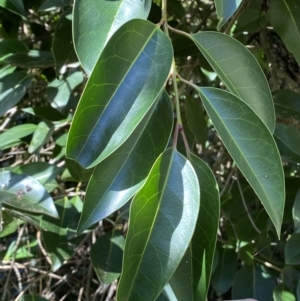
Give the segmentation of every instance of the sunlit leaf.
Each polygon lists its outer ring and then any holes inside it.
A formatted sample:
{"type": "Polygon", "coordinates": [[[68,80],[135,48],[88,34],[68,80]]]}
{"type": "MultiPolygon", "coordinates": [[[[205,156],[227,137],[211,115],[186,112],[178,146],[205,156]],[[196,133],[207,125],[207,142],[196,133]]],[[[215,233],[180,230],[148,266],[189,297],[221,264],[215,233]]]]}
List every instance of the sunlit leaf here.
{"type": "Polygon", "coordinates": [[[201,96],[204,106],[221,138],[232,157],[260,199],[273,223],[279,237],[283,217],[285,198],[285,185],[283,171],[280,156],[274,140],[270,132],[249,106],[237,97],[223,90],[212,88],[199,88],[198,90],[201,96]]]}
{"type": "Polygon", "coordinates": [[[156,26],[148,21],[138,20],[132,20],[121,27],[108,42],[85,88],[75,114],[68,139],[67,156],[77,161],[85,168],[94,166],[106,158],[125,142],[153,104],[161,92],[169,73],[172,60],[172,48],[169,38],[156,26]]]}
{"type": "Polygon", "coordinates": [[[153,167],[145,184],[135,197],[131,206],[129,228],[126,240],[122,273],[117,295],[117,300],[139,301],[151,301],[156,299],[179,264],[188,246],[194,230],[198,215],[200,194],[197,177],[189,161],[173,149],[167,149],[157,160],[153,167]]]}
{"type": "MultiPolygon", "coordinates": [[[[100,56],[106,44],[117,29],[121,27],[125,23],[132,19],[146,19],[149,13],[150,7],[149,0],[140,1],[120,0],[116,1],[98,0],[76,0],[74,4],[73,15],[73,35],[75,48],[80,61],[87,74],[90,75],[100,56]]],[[[124,46],[120,47],[123,51],[124,46]]]]}
{"type": "Polygon", "coordinates": [[[296,301],[296,299],[295,295],[290,292],[281,284],[277,285],[273,293],[273,295],[274,301],[296,301]]]}
{"type": "Polygon", "coordinates": [[[213,32],[204,32],[191,35],[192,39],[214,69],[229,90],[248,104],[267,126],[273,134],[275,126],[275,115],[273,101],[266,78],[260,66],[252,54],[248,51],[246,47],[232,37],[221,33],[213,32]]]}
{"type": "Polygon", "coordinates": [[[172,128],[173,120],[173,114],[170,101],[166,93],[163,94],[158,103],[150,109],[142,121],[123,145],[115,152],[102,162],[96,167],[88,186],[85,199],[84,208],[78,230],[80,232],[102,219],[110,215],[124,205],[143,185],[153,164],[157,158],[163,151],[167,145],[172,128]]]}

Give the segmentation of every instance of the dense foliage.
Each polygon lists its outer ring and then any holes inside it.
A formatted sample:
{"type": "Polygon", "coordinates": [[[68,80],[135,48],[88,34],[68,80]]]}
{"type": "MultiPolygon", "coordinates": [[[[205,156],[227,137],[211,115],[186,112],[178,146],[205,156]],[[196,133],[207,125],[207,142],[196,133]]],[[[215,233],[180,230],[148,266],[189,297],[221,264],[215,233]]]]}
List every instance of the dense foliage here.
{"type": "Polygon", "coordinates": [[[234,0],[187,0],[0,0],[0,160],[2,168],[0,172],[0,300],[31,300],[204,301],[252,298],[262,301],[300,301],[300,194],[299,190],[300,142],[299,124],[300,116],[300,6],[295,0],[234,0]]]}

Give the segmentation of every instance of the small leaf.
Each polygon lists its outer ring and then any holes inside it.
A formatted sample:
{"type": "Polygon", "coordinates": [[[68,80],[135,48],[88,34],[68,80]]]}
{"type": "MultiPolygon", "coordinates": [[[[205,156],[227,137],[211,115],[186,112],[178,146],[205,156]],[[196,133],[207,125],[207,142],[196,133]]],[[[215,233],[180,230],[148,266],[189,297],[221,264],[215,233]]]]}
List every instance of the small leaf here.
{"type": "Polygon", "coordinates": [[[173,122],[173,114],[169,97],[164,92],[158,103],[151,108],[142,121],[123,145],[115,152],[97,166],[90,180],[86,193],[84,207],[78,229],[79,233],[86,229],[93,224],[113,213],[121,207],[142,187],[151,168],[157,158],[164,150],[168,142],[172,128],[173,122]]]}
{"type": "Polygon", "coordinates": [[[139,20],[132,20],[121,27],[108,42],[85,88],[75,114],[71,127],[68,139],[67,152],[68,157],[77,161],[85,168],[93,167],[111,154],[126,141],[159,96],[169,74],[172,60],[172,46],[168,37],[155,25],[147,21],[139,20]]]}
{"type": "Polygon", "coordinates": [[[260,66],[252,54],[248,51],[246,47],[232,37],[221,33],[213,32],[202,32],[191,36],[192,39],[218,75],[230,91],[248,104],[267,126],[273,134],[275,126],[275,115],[273,101],[266,78],[260,66]]]}
{"type": "Polygon", "coordinates": [[[293,207],[293,212],[292,210],[293,215],[294,225],[294,232],[296,233],[300,233],[300,189],[299,189],[295,198],[294,204],[293,207]]]}
{"type": "Polygon", "coordinates": [[[23,124],[11,128],[6,131],[0,135],[0,149],[4,149],[8,147],[15,142],[19,142],[19,139],[23,138],[31,134],[37,129],[37,125],[33,124],[23,124]]]}
{"type": "Polygon", "coordinates": [[[176,271],[171,278],[170,283],[178,301],[192,300],[199,301],[205,301],[207,297],[216,243],[220,211],[220,202],[217,182],[210,168],[198,157],[191,154],[190,161],[197,175],[200,187],[201,202],[200,203],[200,211],[191,243],[185,255],[176,271]]]}
{"type": "Polygon", "coordinates": [[[29,176],[21,175],[6,171],[0,173],[0,198],[3,203],[17,209],[25,210],[31,212],[41,213],[52,216],[56,218],[59,217],[55,207],[52,199],[43,186],[36,180],[29,176]]]}
{"type": "Polygon", "coordinates": [[[280,285],[277,285],[273,293],[273,295],[274,301],[296,301],[296,297],[290,292],[286,289],[284,287],[281,283],[280,285]]]}
{"type": "Polygon", "coordinates": [[[215,0],[216,11],[219,19],[220,20],[217,26],[217,30],[219,31],[223,26],[232,16],[241,4],[242,0],[233,0],[235,1],[229,0],[215,0]]]}
{"type": "MultiPolygon", "coordinates": [[[[90,75],[100,56],[106,44],[117,29],[130,20],[138,18],[141,19],[147,19],[151,5],[148,5],[149,0],[142,1],[138,0],[133,2],[129,0],[108,1],[106,0],[76,0],[74,4],[73,15],[73,32],[75,48],[80,61],[87,74],[90,75]]],[[[124,51],[124,46],[119,49],[124,51]]]]}
{"type": "Polygon", "coordinates": [[[152,301],[156,299],[178,266],[188,246],[195,227],[199,209],[199,203],[200,195],[197,177],[189,161],[173,149],[167,149],[157,160],[153,167],[145,184],[135,197],[131,205],[130,218],[130,223],[125,246],[122,274],[117,294],[117,300],[140,301],[152,301]]]}
{"type": "Polygon", "coordinates": [[[232,290],[232,298],[236,299],[241,298],[246,298],[251,297],[256,299],[260,301],[273,301],[272,294],[273,289],[274,291],[275,285],[275,279],[271,277],[267,274],[263,272],[261,268],[254,265],[252,266],[244,266],[240,269],[236,275],[233,285],[232,290]]]}
{"type": "Polygon", "coordinates": [[[280,117],[285,118],[294,118],[300,120],[300,94],[297,93],[293,91],[287,90],[280,90],[275,93],[274,97],[274,101],[276,112],[280,117]]]}
{"type": "Polygon", "coordinates": [[[102,284],[111,284],[114,280],[118,278],[121,272],[122,266],[123,250],[125,242],[124,236],[120,233],[112,231],[101,236],[97,239],[96,243],[92,245],[91,250],[91,261],[98,277],[102,284]]]}
{"type": "Polygon", "coordinates": [[[294,0],[273,0],[270,3],[270,11],[269,15],[271,24],[276,32],[281,38],[288,49],[294,56],[299,65],[300,63],[300,6],[298,2],[294,0]]]}
{"type": "Polygon", "coordinates": [[[300,241],[300,233],[293,233],[289,239],[288,240],[285,246],[285,263],[288,264],[292,265],[296,265],[300,264],[300,251],[299,247],[300,241]]]}
{"type": "Polygon", "coordinates": [[[285,197],[285,185],[282,164],[275,142],[271,134],[262,121],[257,116],[248,105],[235,96],[223,90],[212,88],[199,88],[198,90],[202,99],[205,108],[222,140],[235,162],[260,199],[273,223],[276,229],[279,238],[283,216],[285,197]]]}

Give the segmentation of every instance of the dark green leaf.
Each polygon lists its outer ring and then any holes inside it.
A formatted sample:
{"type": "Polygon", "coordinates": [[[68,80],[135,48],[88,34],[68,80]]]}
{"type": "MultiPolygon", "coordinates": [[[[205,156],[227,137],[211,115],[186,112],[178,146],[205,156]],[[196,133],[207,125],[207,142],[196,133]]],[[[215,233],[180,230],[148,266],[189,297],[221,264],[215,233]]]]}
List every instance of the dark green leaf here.
{"type": "Polygon", "coordinates": [[[92,245],[91,250],[91,259],[93,266],[100,281],[105,284],[109,284],[119,277],[122,267],[123,250],[125,242],[123,235],[119,232],[111,231],[102,236],[97,239],[96,243],[92,245]]]}
{"type": "Polygon", "coordinates": [[[1,41],[0,42],[0,60],[4,57],[9,54],[21,52],[25,52],[29,51],[28,46],[24,43],[18,40],[10,39],[5,39],[1,41]]]}
{"type": "Polygon", "coordinates": [[[299,65],[300,63],[300,6],[298,2],[294,0],[272,0],[270,3],[270,21],[274,29],[282,39],[288,49],[294,56],[299,65]]]}
{"type": "Polygon", "coordinates": [[[250,107],[234,95],[223,90],[212,88],[198,88],[204,105],[216,129],[229,152],[244,175],[260,199],[273,223],[279,237],[282,222],[285,199],[285,185],[283,171],[280,156],[274,140],[270,132],[258,116],[254,113],[250,107]]]}
{"type": "Polygon", "coordinates": [[[248,104],[267,126],[273,134],[275,126],[275,115],[273,101],[266,78],[260,66],[252,54],[248,51],[246,47],[236,40],[229,36],[221,33],[213,32],[205,32],[201,33],[198,33],[191,36],[193,40],[229,90],[248,104]]]}
{"type": "Polygon", "coordinates": [[[31,107],[22,109],[22,111],[26,112],[33,115],[37,116],[46,120],[53,121],[58,121],[64,119],[64,116],[57,110],[50,106],[47,106],[43,107],[31,107]]]}
{"type": "Polygon", "coordinates": [[[300,94],[297,93],[293,91],[287,90],[278,90],[274,96],[274,100],[276,112],[280,117],[285,118],[294,118],[300,120],[300,94]]]}
{"type": "Polygon", "coordinates": [[[141,20],[132,20],[121,27],[108,42],[87,84],[75,114],[68,139],[67,156],[77,161],[84,167],[91,167],[99,163],[111,154],[126,141],[158,97],[162,90],[170,70],[172,59],[172,48],[169,38],[154,24],[141,20]]]}
{"type": "Polygon", "coordinates": [[[22,0],[0,0],[0,6],[20,16],[25,19],[26,19],[26,13],[23,2],[22,0]]]}
{"type": "Polygon", "coordinates": [[[217,30],[219,31],[223,26],[232,16],[238,8],[242,1],[243,0],[233,0],[235,1],[229,0],[215,0],[216,11],[219,19],[220,20],[217,26],[217,30]]]}
{"type": "MultiPolygon", "coordinates": [[[[74,5],[73,14],[73,32],[75,48],[80,61],[87,74],[90,75],[99,58],[105,46],[116,30],[128,21],[137,18],[142,19],[146,19],[150,10],[149,0],[142,1],[138,0],[133,2],[129,0],[108,1],[106,0],[76,0],[74,5]]],[[[124,46],[129,44],[123,44],[120,50],[124,50],[124,46]]],[[[136,39],[133,36],[131,43],[136,39]]]]}
{"type": "Polygon", "coordinates": [[[236,275],[233,285],[232,290],[232,298],[236,299],[237,298],[254,298],[260,301],[273,301],[272,294],[273,290],[275,287],[275,279],[273,279],[266,273],[262,271],[261,267],[257,267],[254,265],[252,266],[244,266],[240,269],[236,275]]]}
{"type": "Polygon", "coordinates": [[[293,207],[293,211],[294,229],[295,233],[300,233],[300,189],[299,189],[295,198],[294,204],[293,207]]]}
{"type": "Polygon", "coordinates": [[[40,296],[36,295],[24,295],[26,296],[22,296],[19,300],[20,301],[48,301],[48,299],[46,299],[40,296]]]}
{"type": "Polygon", "coordinates": [[[168,142],[172,128],[173,118],[172,108],[167,94],[163,93],[158,103],[153,106],[148,112],[142,121],[123,145],[105,160],[96,167],[88,186],[86,194],[83,212],[79,225],[78,232],[81,232],[93,224],[113,213],[125,204],[143,185],[153,164],[157,158],[164,150],[168,142]]]}
{"type": "MultiPolygon", "coordinates": [[[[48,11],[55,10],[55,9],[67,6],[69,6],[71,2],[71,0],[46,0],[39,6],[38,11],[48,11]]],[[[58,24],[57,25],[58,27],[58,24]]]]}
{"type": "Polygon", "coordinates": [[[236,274],[237,268],[237,259],[235,254],[233,250],[231,249],[222,249],[219,255],[218,265],[217,266],[213,273],[211,278],[211,282],[213,287],[219,295],[221,295],[227,291],[229,290],[229,289],[232,285],[236,274]]]}
{"type": "Polygon", "coordinates": [[[200,211],[195,230],[190,246],[176,271],[171,278],[170,283],[178,301],[183,301],[187,300],[204,301],[206,300],[209,286],[217,235],[220,211],[220,203],[217,183],[213,174],[209,167],[198,157],[191,154],[190,161],[197,175],[200,187],[201,202],[200,203],[200,211]]]}
{"type": "Polygon", "coordinates": [[[289,239],[288,240],[285,246],[285,263],[288,264],[292,265],[296,265],[300,264],[300,247],[299,249],[300,241],[300,233],[293,233],[289,239]]]}
{"type": "Polygon", "coordinates": [[[43,186],[37,181],[33,178],[29,176],[21,175],[6,171],[0,173],[0,196],[1,202],[14,208],[24,210],[31,212],[41,213],[52,216],[56,218],[58,215],[52,199],[43,186]]]}
{"type": "MultiPolygon", "coordinates": [[[[67,167],[71,177],[75,180],[79,182],[88,182],[92,174],[94,169],[93,168],[89,169],[85,169],[79,164],[75,161],[74,160],[66,159],[66,167],[67,167]]],[[[85,204],[87,200],[87,198],[86,197],[85,200],[85,204]]]]}
{"type": "Polygon", "coordinates": [[[129,229],[126,240],[122,274],[117,295],[117,300],[140,301],[151,301],[156,299],[178,266],[188,246],[193,234],[198,216],[200,195],[197,177],[189,161],[173,149],[167,149],[157,160],[153,167],[145,184],[135,197],[131,205],[129,229]]]}

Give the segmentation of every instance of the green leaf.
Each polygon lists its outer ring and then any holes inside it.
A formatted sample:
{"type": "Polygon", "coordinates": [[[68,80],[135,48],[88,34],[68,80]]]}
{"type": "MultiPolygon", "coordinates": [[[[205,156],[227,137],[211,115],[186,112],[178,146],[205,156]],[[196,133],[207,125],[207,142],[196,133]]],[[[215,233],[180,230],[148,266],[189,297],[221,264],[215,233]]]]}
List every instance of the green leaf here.
{"type": "Polygon", "coordinates": [[[247,298],[253,298],[258,300],[269,301],[273,301],[272,294],[273,290],[275,287],[275,279],[270,277],[267,273],[264,273],[260,267],[252,266],[244,266],[240,269],[236,275],[233,285],[232,290],[232,299],[247,298]]]}
{"type": "Polygon", "coordinates": [[[274,134],[279,149],[282,156],[286,159],[293,162],[299,162],[300,158],[300,151],[299,147],[300,143],[300,133],[298,129],[293,125],[292,124],[276,123],[276,126],[274,134]]]}
{"type": "Polygon", "coordinates": [[[207,140],[208,130],[205,118],[202,107],[200,106],[198,101],[195,98],[189,97],[185,100],[185,114],[187,121],[188,126],[191,131],[193,134],[197,143],[202,145],[204,148],[205,144],[206,140],[207,140]]]}
{"type": "Polygon", "coordinates": [[[41,213],[52,216],[56,218],[59,217],[55,207],[52,199],[43,186],[36,180],[29,176],[21,175],[6,171],[0,173],[0,198],[3,203],[17,209],[25,210],[31,212],[41,213]]]}
{"type": "MultiPolygon", "coordinates": [[[[93,168],[86,170],[88,169],[85,169],[79,164],[75,161],[74,160],[66,159],[66,167],[67,167],[71,177],[76,181],[81,182],[88,182],[90,178],[92,175],[94,169],[93,168]]],[[[85,204],[86,202],[87,198],[85,196],[85,204]]],[[[63,175],[66,176],[66,175],[67,174],[63,175]]]]}
{"type": "Polygon", "coordinates": [[[0,135],[0,149],[4,149],[8,147],[12,144],[19,141],[20,139],[25,137],[31,134],[37,129],[37,125],[33,124],[25,124],[21,125],[18,125],[10,129],[9,129],[0,135]]]}
{"type": "Polygon", "coordinates": [[[300,233],[293,233],[289,239],[288,240],[285,246],[285,263],[288,264],[292,265],[296,265],[300,264],[300,250],[299,246],[300,242],[300,233]]]}
{"type": "Polygon", "coordinates": [[[5,39],[1,41],[0,42],[0,60],[7,55],[14,53],[22,52],[26,52],[29,51],[28,46],[24,43],[18,40],[10,39],[5,39]]]}
{"type": "Polygon", "coordinates": [[[115,231],[111,231],[101,236],[97,239],[96,243],[92,245],[91,250],[91,261],[98,277],[101,283],[105,284],[109,284],[119,277],[122,268],[122,264],[123,252],[125,241],[124,236],[120,233],[115,231]]]}
{"type": "MultiPolygon", "coordinates": [[[[46,0],[39,6],[38,11],[49,11],[57,9],[62,7],[69,6],[71,2],[71,0],[46,0]]],[[[58,27],[58,24],[57,25],[58,27]]]]}
{"type": "Polygon", "coordinates": [[[42,148],[45,143],[47,143],[52,134],[54,130],[54,126],[50,123],[48,122],[42,121],[38,124],[37,128],[34,133],[29,146],[28,148],[28,152],[31,153],[37,153],[42,148]]]}
{"type": "Polygon", "coordinates": [[[46,120],[53,121],[59,121],[65,118],[64,117],[58,110],[57,110],[50,106],[45,106],[43,107],[33,107],[23,108],[22,111],[39,117],[46,120]]]}
{"type": "Polygon", "coordinates": [[[220,20],[217,26],[217,28],[218,32],[223,26],[232,16],[241,4],[242,0],[233,0],[235,1],[229,0],[215,0],[216,11],[219,19],[220,20]]]}
{"type": "Polygon", "coordinates": [[[33,76],[29,75],[19,72],[14,72],[4,76],[0,78],[0,116],[3,116],[7,111],[18,103],[25,94],[27,89],[32,82],[33,76]]]}
{"type": "Polygon", "coordinates": [[[23,2],[22,0],[0,0],[0,6],[20,16],[24,19],[26,19],[26,13],[23,2]]]}
{"type": "Polygon", "coordinates": [[[145,184],[135,197],[131,205],[130,216],[130,224],[126,240],[122,273],[117,294],[117,300],[139,301],[151,301],[156,299],[178,266],[188,246],[196,225],[199,208],[200,192],[196,174],[188,160],[181,155],[174,149],[167,149],[157,160],[153,167],[145,184]]]}
{"type": "MultiPolygon", "coordinates": [[[[87,74],[90,75],[100,56],[105,46],[114,33],[124,24],[130,20],[138,18],[141,19],[146,19],[149,13],[151,5],[148,5],[149,0],[141,1],[120,0],[116,1],[98,0],[76,0],[74,5],[73,14],[73,35],[75,48],[80,61],[87,74]]],[[[120,50],[124,50],[124,43],[120,50]]]]}
{"type": "Polygon", "coordinates": [[[199,88],[198,90],[201,96],[204,106],[223,142],[237,165],[260,199],[273,223],[279,237],[283,216],[285,197],[285,185],[282,165],[280,156],[274,140],[271,134],[262,121],[257,116],[248,105],[235,96],[223,90],[212,88],[199,88]]]}
{"type": "Polygon", "coordinates": [[[200,187],[201,202],[200,203],[200,211],[191,243],[185,255],[176,271],[171,278],[170,283],[178,301],[193,300],[202,301],[206,300],[209,286],[213,260],[215,249],[219,221],[220,209],[220,204],[218,186],[214,176],[210,168],[198,157],[191,154],[190,161],[197,175],[200,187]]]}
{"type": "Polygon", "coordinates": [[[281,38],[288,49],[294,56],[299,65],[300,63],[300,6],[298,2],[294,0],[273,0],[270,3],[270,11],[269,15],[270,21],[274,29],[278,34],[281,38]]]}
{"type": "Polygon", "coordinates": [[[40,296],[36,295],[24,295],[26,296],[22,296],[19,300],[20,301],[48,301],[48,299],[46,299],[40,296]]]}
{"type": "Polygon", "coordinates": [[[274,97],[274,101],[276,112],[280,117],[285,118],[294,118],[300,120],[300,94],[293,91],[287,90],[280,90],[275,93],[274,97]]]}
{"type": "Polygon", "coordinates": [[[284,287],[282,284],[278,284],[280,285],[277,285],[273,293],[273,295],[274,301],[296,301],[296,297],[290,292],[286,289],[284,287]]]}
{"type": "Polygon", "coordinates": [[[121,207],[142,187],[151,168],[157,158],[164,150],[168,142],[172,128],[173,122],[173,114],[170,101],[166,93],[163,93],[158,103],[154,105],[148,112],[142,121],[121,147],[96,167],[88,186],[86,194],[83,212],[80,221],[78,231],[79,233],[86,229],[93,224],[113,213],[121,207]]]}
{"type": "Polygon", "coordinates": [[[138,20],[132,20],[121,27],[108,42],[89,80],[83,93],[72,123],[68,139],[67,152],[68,157],[77,161],[84,167],[92,167],[106,158],[125,142],[143,118],[158,97],[162,90],[170,70],[172,59],[172,46],[168,37],[158,27],[148,21],[138,20]]]}
{"type": "MultiPolygon", "coordinates": [[[[70,8],[63,14],[61,16],[57,23],[53,39],[52,48],[56,64],[56,70],[57,74],[59,74],[63,66],[78,61],[75,51],[72,38],[72,9],[70,8]]],[[[66,2],[70,2],[70,0],[65,0],[66,2]]],[[[59,0],[61,4],[63,1],[59,0]]]]}
{"type": "Polygon", "coordinates": [[[236,255],[232,249],[229,249],[225,248],[227,249],[222,249],[220,253],[219,258],[218,264],[212,275],[211,280],[212,285],[218,294],[218,295],[222,295],[224,293],[229,290],[229,289],[232,285],[236,274],[237,268],[237,260],[236,255]]]}
{"type": "Polygon", "coordinates": [[[294,204],[293,207],[293,212],[292,210],[293,215],[294,225],[294,232],[296,233],[300,233],[300,189],[299,189],[295,198],[294,204]]]}
{"type": "Polygon", "coordinates": [[[232,37],[221,33],[213,32],[203,32],[190,36],[229,90],[248,104],[267,126],[273,134],[275,126],[275,115],[273,101],[266,78],[260,66],[252,54],[248,51],[246,47],[232,37]]]}

